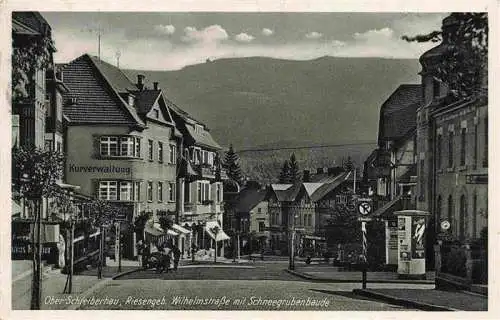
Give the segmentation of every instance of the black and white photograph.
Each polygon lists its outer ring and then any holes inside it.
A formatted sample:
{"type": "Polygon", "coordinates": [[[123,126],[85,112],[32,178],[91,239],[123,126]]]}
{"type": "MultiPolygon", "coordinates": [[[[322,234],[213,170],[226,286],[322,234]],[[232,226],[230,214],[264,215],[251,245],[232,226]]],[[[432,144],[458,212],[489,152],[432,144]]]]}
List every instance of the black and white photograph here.
{"type": "Polygon", "coordinates": [[[167,11],[148,8],[141,11],[101,10],[12,10],[8,15],[10,32],[9,131],[4,151],[12,167],[2,168],[2,175],[11,181],[10,200],[10,258],[10,310],[315,311],[488,311],[488,224],[489,112],[488,87],[489,44],[493,6],[479,10],[395,11],[240,11],[229,7],[224,11],[167,11]]]}

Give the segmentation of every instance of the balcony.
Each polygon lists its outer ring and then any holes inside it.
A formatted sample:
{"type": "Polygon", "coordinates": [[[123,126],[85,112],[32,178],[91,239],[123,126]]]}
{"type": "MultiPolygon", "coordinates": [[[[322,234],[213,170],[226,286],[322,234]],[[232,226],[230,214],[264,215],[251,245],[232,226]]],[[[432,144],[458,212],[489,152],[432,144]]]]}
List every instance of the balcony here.
{"type": "Polygon", "coordinates": [[[196,213],[196,205],[192,203],[185,203],[184,206],[184,214],[187,215],[191,215],[195,213],[196,213]]]}
{"type": "Polygon", "coordinates": [[[195,168],[196,171],[201,178],[210,179],[215,179],[216,175],[216,169],[213,165],[204,163],[197,165],[195,168]]]}
{"type": "Polygon", "coordinates": [[[220,180],[228,180],[229,178],[227,174],[227,173],[226,169],[221,169],[220,172],[220,180]]]}

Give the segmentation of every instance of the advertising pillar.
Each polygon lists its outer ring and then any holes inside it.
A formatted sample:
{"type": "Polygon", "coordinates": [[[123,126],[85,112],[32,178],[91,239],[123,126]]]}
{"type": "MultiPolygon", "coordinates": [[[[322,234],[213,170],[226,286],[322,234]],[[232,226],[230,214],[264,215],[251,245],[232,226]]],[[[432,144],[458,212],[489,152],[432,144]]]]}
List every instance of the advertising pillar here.
{"type": "Polygon", "coordinates": [[[398,227],[398,274],[400,278],[425,278],[426,273],[425,258],[425,239],[427,231],[426,229],[429,213],[424,211],[414,210],[404,210],[395,212],[398,219],[397,223],[398,227]]]}

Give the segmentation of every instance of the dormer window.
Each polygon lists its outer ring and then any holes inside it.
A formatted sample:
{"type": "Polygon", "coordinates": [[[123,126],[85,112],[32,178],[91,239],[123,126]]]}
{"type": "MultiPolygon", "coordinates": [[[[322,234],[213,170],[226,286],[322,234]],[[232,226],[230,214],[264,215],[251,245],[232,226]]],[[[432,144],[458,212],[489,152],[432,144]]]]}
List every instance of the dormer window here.
{"type": "Polygon", "coordinates": [[[134,98],[130,93],[128,96],[128,102],[129,106],[133,107],[134,105],[134,98]]]}
{"type": "Polygon", "coordinates": [[[195,132],[198,133],[202,133],[203,131],[203,126],[201,125],[196,124],[195,127],[195,132]]]}

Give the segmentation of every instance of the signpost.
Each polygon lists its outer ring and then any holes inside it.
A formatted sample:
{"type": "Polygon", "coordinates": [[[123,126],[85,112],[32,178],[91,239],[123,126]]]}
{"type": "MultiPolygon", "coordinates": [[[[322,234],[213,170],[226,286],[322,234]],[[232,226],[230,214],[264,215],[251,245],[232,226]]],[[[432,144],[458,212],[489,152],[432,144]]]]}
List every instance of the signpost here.
{"type": "Polygon", "coordinates": [[[449,229],[451,225],[449,221],[447,220],[443,220],[440,225],[442,230],[443,230],[445,231],[449,229]]]}
{"type": "Polygon", "coordinates": [[[362,239],[362,265],[363,263],[362,270],[362,288],[366,290],[367,276],[367,239],[366,222],[370,221],[372,220],[371,216],[372,210],[372,200],[369,198],[358,198],[357,201],[357,211],[359,215],[358,220],[361,221],[362,239]]]}

